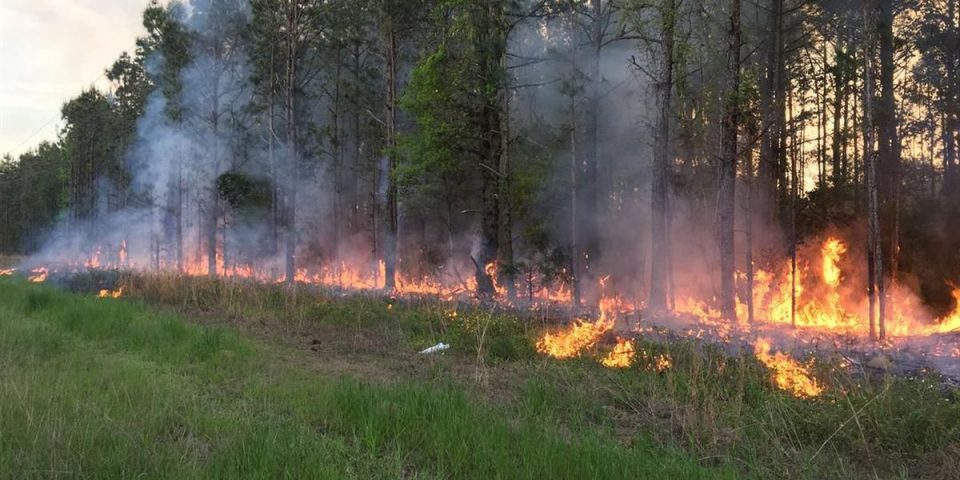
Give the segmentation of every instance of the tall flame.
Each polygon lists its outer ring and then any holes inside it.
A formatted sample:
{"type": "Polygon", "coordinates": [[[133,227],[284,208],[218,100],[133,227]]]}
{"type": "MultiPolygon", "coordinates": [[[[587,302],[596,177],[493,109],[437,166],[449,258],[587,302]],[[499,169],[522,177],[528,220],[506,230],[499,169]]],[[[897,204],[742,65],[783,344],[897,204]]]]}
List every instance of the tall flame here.
{"type": "Polygon", "coordinates": [[[835,289],[840,286],[841,272],[838,264],[842,256],[847,250],[846,245],[839,239],[831,237],[824,242],[822,249],[822,278],[827,285],[835,289]]]}

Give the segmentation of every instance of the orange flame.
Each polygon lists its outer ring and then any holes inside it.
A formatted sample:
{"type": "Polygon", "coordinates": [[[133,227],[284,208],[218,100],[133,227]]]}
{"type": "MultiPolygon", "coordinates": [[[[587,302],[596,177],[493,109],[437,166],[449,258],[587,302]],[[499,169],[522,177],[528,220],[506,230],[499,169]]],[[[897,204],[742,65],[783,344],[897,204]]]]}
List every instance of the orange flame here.
{"type": "Polygon", "coordinates": [[[617,344],[614,348],[601,362],[605,367],[612,368],[628,368],[631,364],[635,355],[635,351],[633,341],[617,337],[617,344]]]}
{"type": "Polygon", "coordinates": [[[664,354],[660,354],[654,360],[653,364],[653,368],[658,372],[663,372],[667,370],[672,367],[672,358],[668,355],[664,354]]]}
{"type": "Polygon", "coordinates": [[[33,270],[32,271],[33,275],[29,277],[29,281],[35,283],[42,283],[46,281],[48,274],[48,270],[45,268],[38,268],[33,270]]]}
{"type": "Polygon", "coordinates": [[[0,269],[0,276],[11,276],[17,270],[13,269],[0,269]]]}
{"type": "Polygon", "coordinates": [[[647,352],[643,351],[640,356],[646,370],[662,373],[672,367],[672,357],[667,354],[660,354],[655,357],[651,357],[647,352]]]}
{"type": "Polygon", "coordinates": [[[847,247],[840,239],[830,237],[826,240],[822,248],[822,275],[825,283],[834,289],[840,286],[841,274],[838,264],[843,254],[846,253],[847,247]]]}
{"type": "Polygon", "coordinates": [[[98,298],[108,298],[117,299],[122,297],[123,293],[123,287],[113,291],[105,289],[101,289],[98,294],[98,298]]]}
{"type": "Polygon", "coordinates": [[[823,392],[823,388],[810,373],[810,368],[813,364],[813,360],[805,366],[782,352],[777,352],[771,355],[772,348],[769,340],[765,338],[758,338],[755,345],[755,357],[774,373],[774,379],[777,387],[800,398],[810,398],[818,396],[823,392]]]}
{"type": "Polygon", "coordinates": [[[616,315],[622,306],[622,300],[618,297],[604,297],[600,303],[600,315],[596,322],[590,323],[577,320],[567,329],[551,333],[546,333],[536,345],[537,351],[558,359],[564,359],[579,356],[583,351],[593,347],[603,335],[613,329],[616,315]]]}

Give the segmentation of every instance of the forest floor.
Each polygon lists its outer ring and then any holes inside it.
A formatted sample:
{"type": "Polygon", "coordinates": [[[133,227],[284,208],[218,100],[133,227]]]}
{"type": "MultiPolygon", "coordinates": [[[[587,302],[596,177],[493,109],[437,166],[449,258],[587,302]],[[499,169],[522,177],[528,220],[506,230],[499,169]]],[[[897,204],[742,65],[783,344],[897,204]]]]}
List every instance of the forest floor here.
{"type": "Polygon", "coordinates": [[[638,360],[630,369],[606,369],[591,357],[562,362],[537,356],[533,345],[543,326],[525,315],[427,299],[396,299],[374,295],[347,295],[241,282],[167,276],[127,276],[118,280],[125,288],[123,299],[96,299],[80,280],[60,288],[29,284],[13,278],[0,279],[0,478],[620,478],[960,478],[960,394],[942,387],[935,375],[901,379],[883,374],[854,377],[826,361],[814,367],[826,391],[815,399],[796,398],[775,388],[767,370],[750,355],[735,356],[696,341],[637,340],[638,360]],[[417,352],[443,340],[453,347],[443,354],[422,355],[417,352]],[[649,359],[670,357],[671,368],[656,369],[649,359]]]}

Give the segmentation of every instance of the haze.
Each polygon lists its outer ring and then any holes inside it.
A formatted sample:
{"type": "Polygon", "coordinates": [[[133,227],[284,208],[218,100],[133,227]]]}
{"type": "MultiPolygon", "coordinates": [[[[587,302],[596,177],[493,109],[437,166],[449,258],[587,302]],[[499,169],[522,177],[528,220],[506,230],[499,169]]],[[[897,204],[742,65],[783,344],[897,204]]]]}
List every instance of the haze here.
{"type": "Polygon", "coordinates": [[[59,111],[64,101],[78,94],[92,83],[105,86],[102,73],[122,51],[132,49],[136,38],[141,32],[141,14],[145,5],[144,0],[0,0],[0,60],[4,66],[0,71],[0,155],[9,154],[15,156],[34,147],[42,140],[55,140],[60,124],[59,111]]]}

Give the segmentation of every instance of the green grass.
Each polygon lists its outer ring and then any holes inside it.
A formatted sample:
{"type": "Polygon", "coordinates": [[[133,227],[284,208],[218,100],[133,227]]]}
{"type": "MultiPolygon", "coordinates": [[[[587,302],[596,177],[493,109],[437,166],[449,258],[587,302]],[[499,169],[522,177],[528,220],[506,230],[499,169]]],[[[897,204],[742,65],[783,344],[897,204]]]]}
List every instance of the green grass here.
{"type": "MultiPolygon", "coordinates": [[[[523,315],[425,299],[392,300],[379,295],[340,296],[303,285],[292,290],[273,285],[168,276],[124,276],[125,301],[102,301],[0,279],[0,477],[75,477],[145,477],[518,478],[960,478],[960,395],[933,373],[913,380],[842,368],[827,358],[818,361],[815,373],[827,390],[816,400],[797,399],[774,388],[770,372],[747,351],[734,356],[698,341],[657,342],[640,338],[635,347],[650,358],[669,354],[674,366],[659,373],[641,361],[625,371],[604,369],[592,356],[561,362],[535,355],[532,346],[543,326],[523,315]],[[424,358],[413,353],[440,340],[454,345],[449,354],[424,358]],[[324,349],[311,358],[309,339],[321,339],[324,349]]],[[[83,292],[82,277],[69,286],[83,292]]]]}
{"type": "Polygon", "coordinates": [[[281,317],[292,330],[317,328],[326,333],[348,330],[376,340],[380,345],[350,344],[351,348],[382,356],[385,364],[393,363],[392,351],[415,351],[441,340],[453,344],[457,364],[477,364],[481,373],[490,370],[495,381],[501,366],[508,377],[519,370],[519,379],[507,378],[508,394],[469,390],[509,406],[508,418],[530,419],[577,439],[586,430],[623,443],[646,442],[688,452],[702,464],[738,468],[738,474],[767,478],[960,478],[960,397],[956,390],[941,387],[941,379],[934,373],[914,379],[893,378],[880,372],[860,372],[821,358],[815,375],[827,388],[823,396],[812,400],[797,399],[773,387],[770,372],[757,361],[749,349],[736,357],[697,341],[662,343],[640,340],[636,347],[653,357],[663,353],[673,358],[674,367],[660,374],[637,365],[623,372],[601,369],[593,359],[557,362],[535,356],[531,347],[542,327],[528,318],[505,312],[492,313],[471,305],[459,305],[456,318],[451,316],[452,305],[420,298],[391,303],[382,296],[332,296],[303,285],[292,293],[275,286],[239,282],[152,276],[132,278],[132,293],[153,304],[181,306],[183,312],[206,311],[234,317],[238,325],[281,317]]]}
{"type": "Polygon", "coordinates": [[[733,478],[739,475],[729,463],[705,469],[697,458],[674,447],[663,446],[650,435],[636,434],[626,446],[603,427],[590,422],[574,425],[555,412],[546,387],[533,382],[517,408],[478,400],[458,385],[445,381],[377,383],[351,378],[322,378],[286,359],[300,353],[252,339],[233,330],[206,327],[127,301],[103,301],[0,278],[0,478],[604,478],[733,478]]]}

